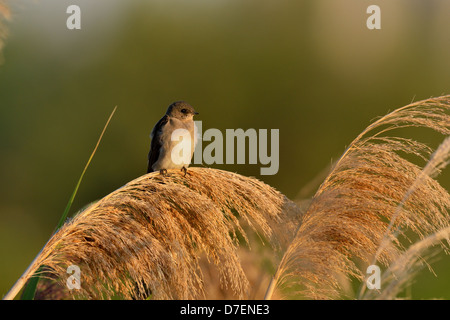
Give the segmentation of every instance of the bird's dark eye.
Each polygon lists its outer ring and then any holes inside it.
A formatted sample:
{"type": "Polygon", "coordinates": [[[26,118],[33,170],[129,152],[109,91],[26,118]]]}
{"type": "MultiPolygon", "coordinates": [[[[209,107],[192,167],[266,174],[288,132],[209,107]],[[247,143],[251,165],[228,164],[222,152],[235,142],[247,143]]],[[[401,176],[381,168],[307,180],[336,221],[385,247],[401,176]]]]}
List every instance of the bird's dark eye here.
{"type": "Polygon", "coordinates": [[[186,113],[187,111],[187,109],[182,109],[181,111],[182,113],[186,113]]]}

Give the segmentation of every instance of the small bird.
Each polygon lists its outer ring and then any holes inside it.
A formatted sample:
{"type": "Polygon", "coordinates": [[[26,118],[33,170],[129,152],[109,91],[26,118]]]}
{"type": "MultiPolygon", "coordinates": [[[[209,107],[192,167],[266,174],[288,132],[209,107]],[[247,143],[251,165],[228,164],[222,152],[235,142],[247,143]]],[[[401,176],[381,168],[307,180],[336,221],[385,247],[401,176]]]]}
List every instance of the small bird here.
{"type": "Polygon", "coordinates": [[[161,175],[167,173],[167,169],[181,169],[185,175],[193,154],[197,140],[195,126],[193,119],[194,115],[199,115],[191,105],[183,101],[178,101],[170,104],[165,114],[156,124],[150,133],[151,143],[150,150],[148,156],[148,166],[147,173],[153,172],[159,170],[161,175]],[[180,148],[179,143],[184,150],[190,150],[190,154],[185,154],[181,158],[178,152],[173,152],[175,147],[180,148]],[[176,132],[185,133],[183,140],[173,139],[172,134],[178,129],[183,129],[176,132]],[[186,145],[187,143],[191,146],[186,145]]]}

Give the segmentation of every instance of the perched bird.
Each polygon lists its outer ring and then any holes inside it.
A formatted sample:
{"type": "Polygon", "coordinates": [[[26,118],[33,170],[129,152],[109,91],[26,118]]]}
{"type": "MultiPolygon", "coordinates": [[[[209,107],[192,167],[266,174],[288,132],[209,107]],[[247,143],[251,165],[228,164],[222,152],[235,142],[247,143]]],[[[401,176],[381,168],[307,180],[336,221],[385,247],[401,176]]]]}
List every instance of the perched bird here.
{"type": "Polygon", "coordinates": [[[148,155],[148,173],[160,170],[160,174],[165,174],[168,169],[181,169],[186,176],[186,169],[189,165],[197,142],[196,132],[193,117],[198,114],[191,105],[183,101],[178,101],[171,104],[168,108],[165,115],[158,121],[150,133],[151,141],[150,151],[148,155]]]}

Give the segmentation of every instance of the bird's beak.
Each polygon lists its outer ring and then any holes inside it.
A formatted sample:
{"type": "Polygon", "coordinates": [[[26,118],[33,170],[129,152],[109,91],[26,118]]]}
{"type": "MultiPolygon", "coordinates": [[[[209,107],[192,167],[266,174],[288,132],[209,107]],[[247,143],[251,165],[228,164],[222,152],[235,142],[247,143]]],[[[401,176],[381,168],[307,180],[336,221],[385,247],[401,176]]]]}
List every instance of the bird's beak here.
{"type": "Polygon", "coordinates": [[[195,111],[194,114],[194,115],[198,115],[199,113],[195,111]]]}

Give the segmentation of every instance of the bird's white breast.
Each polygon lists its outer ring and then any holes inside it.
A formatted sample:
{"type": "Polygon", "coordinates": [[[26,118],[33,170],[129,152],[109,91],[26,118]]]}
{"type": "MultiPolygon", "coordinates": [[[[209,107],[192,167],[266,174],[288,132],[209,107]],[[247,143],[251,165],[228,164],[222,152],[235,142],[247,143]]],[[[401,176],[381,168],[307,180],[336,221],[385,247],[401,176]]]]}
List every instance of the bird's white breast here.
{"type": "Polygon", "coordinates": [[[170,118],[166,124],[162,129],[160,133],[160,138],[162,143],[159,157],[157,162],[151,167],[155,170],[166,169],[178,169],[189,166],[197,141],[195,125],[194,121],[182,121],[174,118],[170,118]]]}

